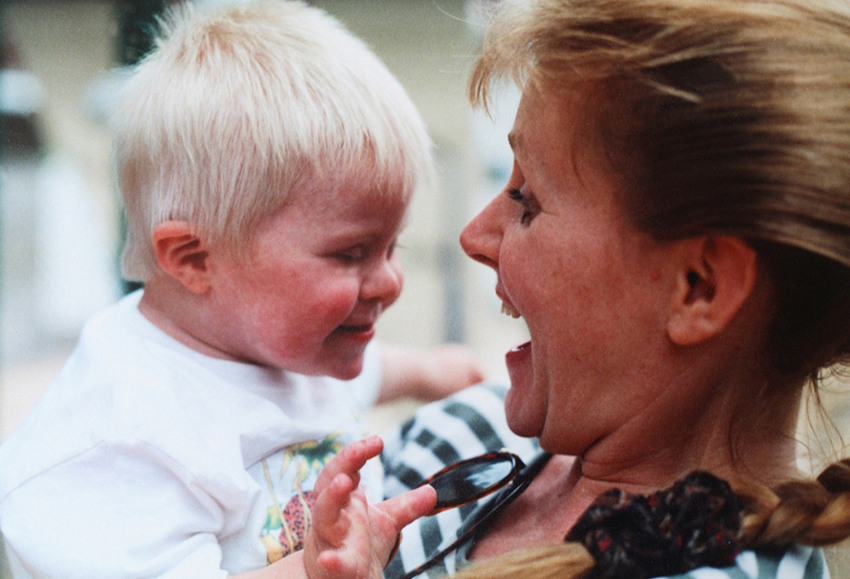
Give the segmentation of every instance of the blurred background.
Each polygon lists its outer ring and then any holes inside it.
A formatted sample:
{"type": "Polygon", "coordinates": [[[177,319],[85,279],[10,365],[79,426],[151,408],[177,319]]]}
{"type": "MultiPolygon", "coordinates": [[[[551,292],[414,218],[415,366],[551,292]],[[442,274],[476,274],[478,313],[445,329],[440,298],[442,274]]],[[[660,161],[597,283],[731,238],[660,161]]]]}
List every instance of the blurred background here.
{"type": "MultiPolygon", "coordinates": [[[[126,292],[117,267],[121,246],[120,209],[110,167],[110,136],[103,117],[113,94],[115,71],[137,61],[148,49],[152,19],[170,0],[8,0],[1,3],[3,55],[0,75],[0,112],[2,116],[2,162],[0,166],[0,440],[10,433],[58,371],[73,346],[84,320],[126,292]]],[[[466,79],[480,38],[472,0],[317,0],[310,2],[337,16],[356,34],[365,39],[402,82],[421,111],[435,144],[440,177],[436,190],[422,192],[413,202],[410,224],[400,240],[407,281],[401,299],[380,321],[379,338],[396,343],[427,346],[446,341],[467,343],[474,349],[494,380],[504,380],[503,352],[524,339],[524,324],[502,316],[494,292],[495,274],[464,257],[456,240],[463,225],[502,185],[512,164],[505,136],[511,123],[515,97],[506,96],[503,113],[494,120],[473,113],[466,99],[466,79]]],[[[414,407],[404,402],[378,411],[378,429],[401,418],[414,407]]],[[[194,0],[202,9],[228,1],[194,0]]]]}

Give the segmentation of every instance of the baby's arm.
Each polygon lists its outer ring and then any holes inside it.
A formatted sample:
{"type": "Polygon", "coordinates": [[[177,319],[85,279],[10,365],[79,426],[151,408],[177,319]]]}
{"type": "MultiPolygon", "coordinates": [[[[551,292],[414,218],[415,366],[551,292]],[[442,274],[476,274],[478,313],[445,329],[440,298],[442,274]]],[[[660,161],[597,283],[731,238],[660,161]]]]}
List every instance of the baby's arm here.
{"type": "Polygon", "coordinates": [[[349,445],[322,470],[314,489],[317,498],[313,510],[313,525],[306,538],[304,549],[258,571],[239,575],[239,579],[291,578],[328,579],[380,579],[402,528],[430,511],[435,504],[436,496],[432,488],[425,486],[375,505],[369,505],[363,493],[359,488],[359,471],[368,460],[380,454],[384,443],[377,436],[349,445]]]}
{"type": "Polygon", "coordinates": [[[440,399],[483,380],[485,375],[480,365],[468,348],[459,344],[448,344],[422,349],[381,343],[382,380],[378,403],[387,402],[404,396],[428,401],[440,399]]]}

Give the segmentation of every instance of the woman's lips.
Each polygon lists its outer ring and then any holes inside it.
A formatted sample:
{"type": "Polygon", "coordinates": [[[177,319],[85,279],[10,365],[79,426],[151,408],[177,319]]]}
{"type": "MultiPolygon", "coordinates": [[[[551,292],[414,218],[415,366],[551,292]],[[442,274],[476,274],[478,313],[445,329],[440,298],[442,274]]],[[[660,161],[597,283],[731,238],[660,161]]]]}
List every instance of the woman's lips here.
{"type": "Polygon", "coordinates": [[[507,351],[506,357],[522,357],[527,356],[531,354],[531,340],[518,345],[513,348],[508,352],[507,351]]]}

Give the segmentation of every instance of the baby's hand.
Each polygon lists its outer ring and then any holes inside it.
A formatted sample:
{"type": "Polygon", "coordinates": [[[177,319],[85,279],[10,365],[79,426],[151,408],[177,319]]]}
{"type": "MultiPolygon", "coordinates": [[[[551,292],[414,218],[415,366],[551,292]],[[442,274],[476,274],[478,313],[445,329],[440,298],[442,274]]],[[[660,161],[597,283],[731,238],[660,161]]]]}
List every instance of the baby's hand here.
{"type": "Polygon", "coordinates": [[[402,528],[414,520],[428,513],[435,505],[436,495],[431,487],[422,487],[375,505],[370,505],[359,487],[359,471],[369,459],[380,454],[383,444],[380,438],[373,437],[348,446],[323,469],[315,485],[316,501],[312,511],[313,525],[305,540],[304,565],[309,578],[318,579],[380,578],[391,554],[402,528]]]}

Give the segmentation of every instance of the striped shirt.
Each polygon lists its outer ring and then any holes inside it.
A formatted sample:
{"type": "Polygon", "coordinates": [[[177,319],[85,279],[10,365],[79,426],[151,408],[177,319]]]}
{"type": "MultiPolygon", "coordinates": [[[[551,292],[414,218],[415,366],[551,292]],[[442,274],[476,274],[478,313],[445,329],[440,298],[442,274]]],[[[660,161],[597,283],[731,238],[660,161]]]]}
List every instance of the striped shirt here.
{"type": "MultiPolygon", "coordinates": [[[[423,406],[415,415],[386,437],[383,458],[385,469],[385,491],[388,498],[416,487],[432,474],[449,464],[496,450],[507,449],[518,455],[528,464],[542,452],[536,440],[519,437],[511,432],[506,424],[503,403],[506,390],[504,386],[490,384],[468,388],[449,398],[423,406]]],[[[830,579],[821,550],[795,546],[781,553],[742,552],[737,558],[734,566],[726,568],[700,568],[668,579],[830,579]]],[[[477,502],[416,521],[404,530],[398,555],[385,570],[385,578],[394,579],[424,562],[443,545],[451,543],[457,536],[465,520],[489,497],[477,502]]],[[[424,573],[420,577],[441,577],[453,574],[457,567],[469,564],[464,557],[465,549],[463,545],[458,551],[450,553],[442,562],[424,573]]]]}

